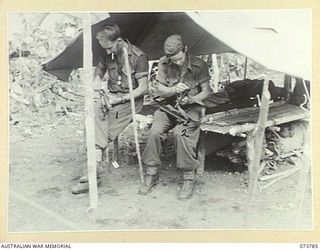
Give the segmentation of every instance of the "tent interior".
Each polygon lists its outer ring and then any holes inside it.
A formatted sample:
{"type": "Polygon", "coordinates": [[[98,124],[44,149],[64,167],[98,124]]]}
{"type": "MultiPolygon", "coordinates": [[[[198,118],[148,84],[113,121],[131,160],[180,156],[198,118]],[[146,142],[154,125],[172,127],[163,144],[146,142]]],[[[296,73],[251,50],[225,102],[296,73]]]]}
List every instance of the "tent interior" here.
{"type": "MultiPolygon", "coordinates": [[[[168,36],[176,33],[181,34],[188,49],[189,53],[196,55],[207,55],[207,63],[212,65],[211,54],[222,55],[226,53],[238,53],[263,66],[270,70],[283,73],[283,84],[279,87],[270,80],[269,89],[274,104],[271,104],[268,120],[271,127],[282,124],[304,119],[308,116],[310,83],[311,61],[311,51],[310,46],[311,31],[309,26],[310,16],[308,12],[282,11],[261,11],[241,11],[236,15],[227,11],[207,12],[162,12],[110,13],[108,18],[92,25],[92,41],[93,65],[97,65],[99,54],[105,53],[95,37],[99,28],[109,22],[115,23],[120,27],[122,36],[143,50],[150,60],[156,60],[163,56],[163,43],[168,36]],[[294,24],[296,29],[289,28],[294,24]]],[[[206,103],[208,116],[203,121],[202,130],[227,135],[238,136],[251,130],[241,130],[230,133],[237,127],[248,124],[256,124],[259,116],[259,109],[260,99],[262,93],[263,79],[249,79],[245,77],[232,82],[229,81],[224,90],[211,94],[206,103]],[[233,113],[229,110],[239,110],[233,113]]],[[[83,35],[80,33],[59,55],[42,65],[44,70],[54,75],[61,80],[67,81],[72,70],[82,67],[83,59],[83,35]]]]}
{"type": "MultiPolygon", "coordinates": [[[[228,52],[239,53],[264,66],[269,69],[306,80],[310,80],[310,50],[308,44],[311,36],[310,30],[306,28],[310,18],[308,12],[282,11],[278,10],[272,11],[239,11],[235,14],[227,11],[205,12],[143,12],[121,13],[109,13],[109,17],[97,23],[92,26],[92,38],[93,66],[97,65],[100,53],[105,53],[95,37],[98,30],[107,23],[115,23],[120,27],[122,36],[143,50],[150,60],[156,60],[163,56],[163,43],[168,36],[176,33],[181,34],[190,54],[201,55],[223,54],[228,52]],[[299,23],[294,30],[287,27],[299,23]]],[[[44,70],[54,75],[63,81],[67,81],[69,76],[73,69],[81,68],[83,61],[83,37],[81,31],[68,46],[57,56],[42,65],[44,70]]],[[[280,90],[271,84],[272,100],[280,99],[286,97],[288,102],[289,94],[284,92],[291,90],[291,81],[286,77],[285,90],[280,90]]],[[[211,108],[228,102],[223,95],[215,93],[207,103],[207,107],[211,108]]],[[[242,92],[242,94],[247,93],[244,89],[244,83],[235,83],[226,90],[235,93],[242,92]]],[[[261,92],[261,81],[250,82],[246,80],[246,84],[253,84],[255,90],[246,97],[254,97],[261,92]]],[[[244,103],[243,95],[241,100],[233,101],[239,105],[244,103]]],[[[207,62],[212,65],[209,57],[207,62]]],[[[213,109],[210,113],[220,109],[213,109]]]]}

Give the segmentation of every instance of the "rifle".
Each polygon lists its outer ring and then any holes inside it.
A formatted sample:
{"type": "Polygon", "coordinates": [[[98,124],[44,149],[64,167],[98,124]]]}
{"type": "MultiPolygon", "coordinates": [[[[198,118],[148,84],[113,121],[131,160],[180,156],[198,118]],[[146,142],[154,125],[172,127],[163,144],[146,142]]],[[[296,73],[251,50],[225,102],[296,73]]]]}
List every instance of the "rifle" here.
{"type": "Polygon", "coordinates": [[[176,119],[179,124],[183,124],[186,125],[189,123],[190,119],[190,118],[185,115],[187,114],[182,114],[178,109],[169,104],[164,104],[160,101],[159,100],[160,97],[153,97],[154,101],[158,104],[159,109],[175,119],[176,119]]]}
{"type": "Polygon", "coordinates": [[[178,107],[183,99],[189,95],[190,89],[188,89],[179,94],[178,95],[176,102],[175,107],[178,107]]]}
{"type": "Polygon", "coordinates": [[[112,110],[112,105],[110,103],[106,94],[106,91],[103,89],[99,89],[97,90],[96,90],[99,94],[102,105],[103,112],[104,116],[103,116],[105,120],[105,118],[109,110],[112,110]]]}

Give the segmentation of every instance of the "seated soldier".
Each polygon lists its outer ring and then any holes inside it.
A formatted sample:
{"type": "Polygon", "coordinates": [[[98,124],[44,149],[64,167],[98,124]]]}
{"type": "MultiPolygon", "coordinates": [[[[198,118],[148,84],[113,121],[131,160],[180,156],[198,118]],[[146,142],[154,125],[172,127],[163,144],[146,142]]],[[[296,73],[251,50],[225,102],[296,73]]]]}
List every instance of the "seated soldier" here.
{"type": "MultiPolygon", "coordinates": [[[[98,67],[96,68],[94,81],[101,81],[107,70],[108,76],[107,91],[105,94],[109,104],[112,108],[106,111],[101,101],[96,101],[95,106],[95,136],[96,150],[97,172],[97,180],[98,186],[101,182],[100,176],[103,172],[102,163],[102,151],[106,149],[109,143],[113,141],[132,121],[132,117],[128,82],[123,55],[123,48],[127,49],[129,56],[129,62],[131,70],[131,76],[134,90],[133,93],[135,100],[135,108],[136,112],[141,111],[143,103],[143,95],[147,92],[148,62],[147,57],[144,52],[126,40],[120,37],[120,30],[118,26],[110,23],[102,27],[96,36],[101,46],[105,49],[106,53],[100,55],[98,67]]],[[[83,176],[80,180],[72,189],[72,194],[78,194],[88,192],[89,188],[87,176],[83,176]]]]}
{"type": "Polygon", "coordinates": [[[188,54],[185,50],[182,39],[180,35],[172,35],[165,40],[164,47],[165,56],[161,58],[158,67],[157,82],[156,87],[149,90],[155,95],[165,98],[168,103],[177,107],[177,109],[189,119],[188,124],[179,124],[174,118],[163,111],[157,110],[155,113],[150,135],[145,149],[142,156],[142,160],[146,167],[146,174],[145,183],[140,187],[139,194],[144,195],[148,194],[156,184],[159,177],[158,169],[161,163],[160,158],[162,151],[162,143],[165,138],[168,131],[174,128],[174,136],[177,156],[176,163],[177,168],[182,169],[183,184],[178,195],[178,199],[188,199],[192,197],[195,184],[195,170],[201,165],[197,157],[197,147],[200,131],[200,122],[204,116],[205,109],[202,101],[209,95],[209,81],[210,77],[207,65],[203,60],[188,54]]]}

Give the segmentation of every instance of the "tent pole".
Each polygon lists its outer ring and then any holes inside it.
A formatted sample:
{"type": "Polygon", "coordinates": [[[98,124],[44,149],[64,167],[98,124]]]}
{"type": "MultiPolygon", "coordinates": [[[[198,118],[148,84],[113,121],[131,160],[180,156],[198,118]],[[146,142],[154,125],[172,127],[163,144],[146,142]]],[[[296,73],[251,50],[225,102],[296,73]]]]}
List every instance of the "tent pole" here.
{"type": "Polygon", "coordinates": [[[140,174],[141,184],[144,184],[144,180],[143,169],[142,164],[141,155],[138,137],[138,131],[136,118],[135,111],[135,102],[133,92],[133,86],[132,82],[131,73],[130,69],[128,52],[126,48],[123,48],[124,57],[125,65],[125,69],[126,69],[129,88],[130,98],[131,107],[133,120],[134,137],[135,139],[136,149],[139,166],[139,170],[140,174]]]}
{"type": "Polygon", "coordinates": [[[285,101],[288,102],[290,101],[291,94],[292,82],[292,77],[288,75],[285,74],[284,79],[284,83],[285,97],[285,101]]]}
{"type": "Polygon", "coordinates": [[[231,81],[231,79],[230,67],[229,62],[229,54],[226,54],[226,66],[228,81],[227,79],[228,83],[229,85],[231,81]]]}
{"type": "Polygon", "coordinates": [[[212,68],[214,73],[213,86],[213,92],[216,93],[219,91],[219,69],[217,60],[217,56],[216,54],[212,54],[211,56],[212,62],[212,68]]]}
{"type": "Polygon", "coordinates": [[[83,60],[85,95],[85,119],[86,137],[87,159],[89,189],[90,209],[98,209],[98,202],[97,179],[96,173],[95,144],[95,134],[94,113],[94,109],[93,98],[94,98],[92,81],[93,83],[92,46],[92,42],[90,13],[84,13],[83,16],[83,60]]]}
{"type": "Polygon", "coordinates": [[[247,77],[247,69],[248,61],[248,57],[245,57],[244,73],[244,79],[248,78],[247,77]]]}
{"type": "Polygon", "coordinates": [[[245,227],[248,228],[250,225],[249,216],[252,216],[253,212],[252,210],[253,202],[257,202],[257,196],[258,176],[262,170],[261,161],[261,156],[263,152],[263,143],[265,130],[269,109],[270,92],[268,91],[269,79],[267,76],[264,81],[259,117],[256,128],[252,133],[248,135],[247,142],[248,171],[249,175],[249,183],[248,198],[245,209],[244,220],[245,227]]]}

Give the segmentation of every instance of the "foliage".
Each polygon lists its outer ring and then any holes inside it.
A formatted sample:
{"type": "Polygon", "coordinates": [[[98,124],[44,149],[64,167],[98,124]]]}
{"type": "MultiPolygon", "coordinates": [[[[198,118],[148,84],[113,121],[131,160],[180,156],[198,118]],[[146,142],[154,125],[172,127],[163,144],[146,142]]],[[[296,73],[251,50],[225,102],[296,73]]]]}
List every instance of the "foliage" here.
{"type": "Polygon", "coordinates": [[[70,83],[62,83],[53,76],[43,71],[40,64],[56,55],[65,48],[65,47],[75,35],[80,27],[81,21],[78,17],[75,17],[68,14],[59,14],[62,18],[55,22],[46,26],[42,25],[45,18],[48,18],[48,14],[44,13],[38,14],[27,14],[17,13],[16,16],[21,22],[18,26],[22,29],[15,29],[9,40],[9,71],[10,113],[10,118],[14,119],[27,118],[26,114],[31,114],[31,112],[38,112],[49,105],[54,107],[54,109],[59,110],[64,106],[63,110],[69,109],[74,109],[75,102],[81,102],[81,94],[72,99],[68,95],[68,93],[80,93],[82,89],[79,77],[75,77],[79,72],[74,73],[70,83]]]}

